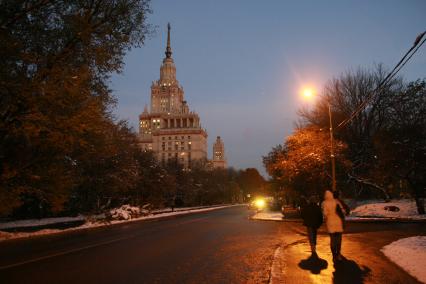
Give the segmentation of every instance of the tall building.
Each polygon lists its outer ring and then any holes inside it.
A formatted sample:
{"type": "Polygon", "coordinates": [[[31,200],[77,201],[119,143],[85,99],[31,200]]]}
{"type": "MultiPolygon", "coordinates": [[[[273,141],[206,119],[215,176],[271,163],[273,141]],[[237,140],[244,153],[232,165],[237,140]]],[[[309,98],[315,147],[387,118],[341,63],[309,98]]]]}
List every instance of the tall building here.
{"type": "Polygon", "coordinates": [[[185,168],[190,168],[193,160],[207,160],[207,132],[201,126],[200,119],[197,113],[189,110],[189,106],[184,99],[184,90],[176,78],[176,68],[172,56],[172,52],[170,44],[170,24],[168,24],[167,45],[163,62],[160,68],[160,79],[152,83],[151,88],[151,102],[150,111],[146,105],[143,112],[139,117],[139,135],[141,147],[147,150],[152,150],[160,161],[166,162],[172,159],[176,159],[183,164],[185,168]]]}
{"type": "Polygon", "coordinates": [[[224,144],[220,136],[217,136],[216,140],[213,146],[213,157],[212,161],[214,169],[215,168],[225,168],[227,167],[227,163],[226,161],[224,144]]]}

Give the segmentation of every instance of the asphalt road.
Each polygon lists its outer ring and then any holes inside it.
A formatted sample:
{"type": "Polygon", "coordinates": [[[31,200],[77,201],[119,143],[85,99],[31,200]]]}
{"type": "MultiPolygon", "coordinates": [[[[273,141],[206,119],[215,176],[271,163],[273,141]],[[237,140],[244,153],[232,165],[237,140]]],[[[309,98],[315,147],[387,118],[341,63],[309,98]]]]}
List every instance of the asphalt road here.
{"type": "MultiPolygon", "coordinates": [[[[305,241],[304,227],[299,223],[248,221],[249,211],[243,207],[233,207],[225,209],[176,217],[164,220],[135,222],[88,230],[72,232],[23,240],[4,241],[0,243],[0,283],[269,283],[271,276],[271,268],[276,260],[274,254],[278,248],[284,248],[282,255],[290,253],[291,260],[285,272],[301,280],[305,278],[318,283],[313,276],[318,275],[297,265],[293,267],[292,262],[300,262],[305,256],[307,245],[305,241]]],[[[361,280],[366,283],[385,280],[389,283],[417,283],[414,279],[382,256],[378,250],[381,246],[397,238],[415,234],[426,234],[425,226],[421,224],[390,225],[364,224],[352,224],[344,238],[343,253],[347,252],[356,263],[365,262],[369,272],[361,280]],[[385,277],[387,271],[395,271],[397,278],[385,277]],[[370,258],[368,254],[374,254],[377,258],[370,258]]],[[[320,273],[323,283],[337,283],[338,275],[333,275],[332,264],[320,273]]],[[[324,254],[328,244],[325,231],[319,237],[324,254]]]]}

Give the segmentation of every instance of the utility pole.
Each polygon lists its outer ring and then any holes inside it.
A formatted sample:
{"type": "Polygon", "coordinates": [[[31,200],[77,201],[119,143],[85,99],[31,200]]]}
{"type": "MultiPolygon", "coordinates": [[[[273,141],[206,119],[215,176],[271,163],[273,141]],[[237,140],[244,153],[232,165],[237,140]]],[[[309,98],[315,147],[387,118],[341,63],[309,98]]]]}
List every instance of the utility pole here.
{"type": "Polygon", "coordinates": [[[336,191],[336,187],[335,168],[335,164],[334,145],[334,141],[333,128],[332,119],[331,106],[329,102],[328,103],[329,121],[330,129],[329,127],[330,133],[330,155],[331,159],[332,175],[332,191],[334,192],[336,191]]]}

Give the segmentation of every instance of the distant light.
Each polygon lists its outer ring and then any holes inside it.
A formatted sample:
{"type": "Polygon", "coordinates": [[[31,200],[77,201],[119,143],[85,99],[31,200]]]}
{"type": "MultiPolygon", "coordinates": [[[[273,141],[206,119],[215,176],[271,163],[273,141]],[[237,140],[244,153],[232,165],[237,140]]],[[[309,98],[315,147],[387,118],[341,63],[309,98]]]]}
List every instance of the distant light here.
{"type": "Polygon", "coordinates": [[[258,207],[260,209],[262,209],[265,205],[265,200],[263,198],[259,198],[255,200],[255,204],[257,208],[258,207]]]}

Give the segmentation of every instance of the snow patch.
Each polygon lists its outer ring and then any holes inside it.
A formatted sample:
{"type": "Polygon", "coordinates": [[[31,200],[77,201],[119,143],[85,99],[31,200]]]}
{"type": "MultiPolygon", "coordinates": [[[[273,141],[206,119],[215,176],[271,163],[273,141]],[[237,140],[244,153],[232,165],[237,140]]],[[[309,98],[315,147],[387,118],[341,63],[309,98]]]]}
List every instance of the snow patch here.
{"type": "Polygon", "coordinates": [[[21,220],[2,223],[0,223],[0,229],[19,228],[31,227],[42,226],[51,224],[60,223],[79,221],[84,221],[86,217],[79,215],[81,216],[73,217],[63,217],[51,218],[35,219],[21,220]]]}
{"type": "Polygon", "coordinates": [[[426,214],[420,215],[417,212],[417,208],[415,202],[412,200],[404,199],[402,200],[394,200],[390,202],[378,202],[367,204],[362,205],[357,207],[351,211],[351,216],[356,217],[371,217],[394,218],[399,218],[422,219],[426,219],[426,214]],[[399,211],[393,211],[387,210],[384,208],[392,206],[399,208],[399,211]]]}
{"type": "Polygon", "coordinates": [[[145,216],[149,214],[150,214],[148,210],[134,206],[126,205],[122,205],[121,207],[110,210],[110,215],[113,220],[128,220],[136,218],[141,216],[145,216]]]}
{"type": "Polygon", "coordinates": [[[268,211],[264,212],[259,212],[255,214],[252,218],[252,219],[261,220],[277,220],[281,221],[283,220],[283,216],[281,212],[273,212],[268,211]]]}
{"type": "MultiPolygon", "coordinates": [[[[414,200],[402,199],[404,200],[394,200],[390,202],[386,202],[377,200],[362,201],[362,205],[359,206],[352,210],[350,216],[345,217],[347,221],[380,221],[394,219],[394,220],[411,221],[426,220],[426,214],[417,214],[417,208],[414,200]],[[396,206],[400,211],[394,211],[386,210],[385,207],[396,206]]],[[[283,220],[284,218],[280,212],[272,212],[266,211],[264,212],[260,212],[251,217],[252,219],[263,220],[283,220]]]]}
{"type": "MultiPolygon", "coordinates": [[[[63,232],[80,230],[106,226],[114,224],[141,221],[143,220],[158,219],[174,216],[195,213],[200,212],[204,212],[237,206],[241,206],[239,203],[235,205],[226,205],[220,206],[202,207],[204,208],[197,207],[193,207],[181,208],[177,211],[172,211],[161,213],[153,214],[131,218],[132,219],[118,219],[110,221],[106,221],[100,214],[98,218],[89,218],[86,223],[80,226],[71,228],[63,229],[45,229],[33,232],[15,232],[11,233],[3,231],[0,231],[0,241],[11,239],[26,238],[36,236],[54,234],[63,232]]],[[[122,217],[125,217],[128,212],[135,209],[127,207],[123,210],[113,211],[119,214],[123,214],[122,217]]],[[[35,226],[35,222],[29,225],[27,226],[35,226]]],[[[61,218],[49,218],[57,220],[61,218]]],[[[121,207],[117,209],[123,209],[121,207]]],[[[84,218],[83,216],[78,218],[84,218]]],[[[31,220],[25,220],[28,222],[31,220]]],[[[9,224],[5,223],[1,225],[9,224]]]]}
{"type": "Polygon", "coordinates": [[[426,236],[416,236],[398,240],[382,248],[382,252],[391,260],[421,282],[426,283],[426,236]]]}

